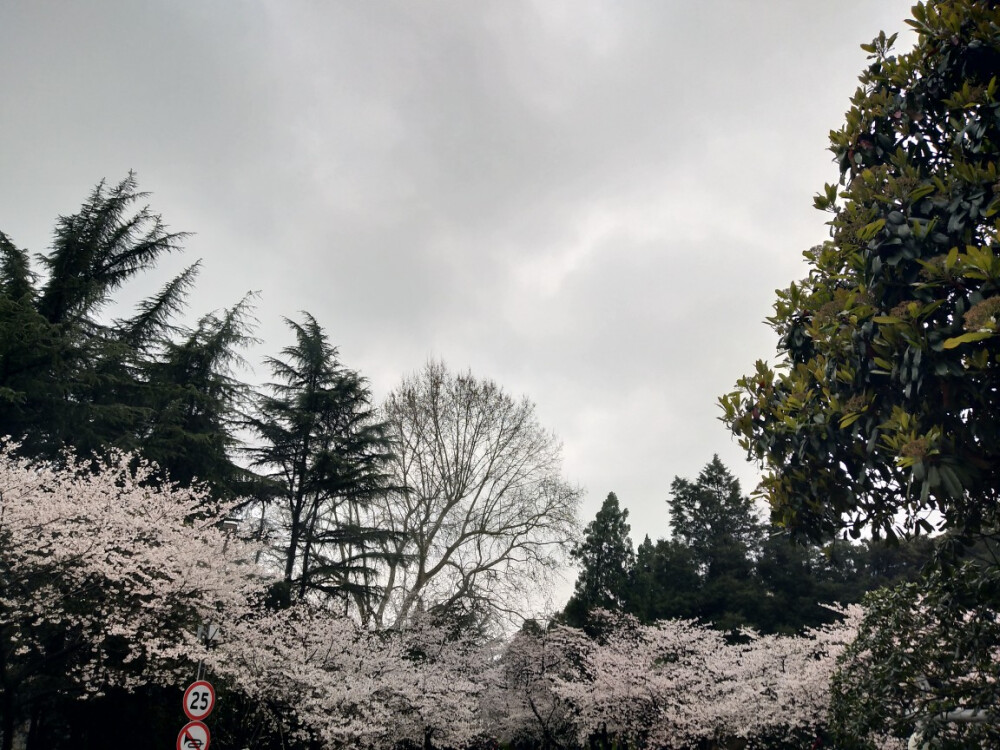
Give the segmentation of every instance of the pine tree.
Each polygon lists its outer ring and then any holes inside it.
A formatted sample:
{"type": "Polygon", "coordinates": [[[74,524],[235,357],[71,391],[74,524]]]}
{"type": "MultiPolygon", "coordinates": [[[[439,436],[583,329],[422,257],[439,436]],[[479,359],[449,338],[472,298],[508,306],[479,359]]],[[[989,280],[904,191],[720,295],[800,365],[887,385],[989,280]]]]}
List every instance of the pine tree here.
{"type": "MultiPolygon", "coordinates": [[[[76,214],[59,218],[50,252],[37,257],[45,273],[38,275],[31,269],[28,255],[0,233],[0,423],[5,433],[16,436],[26,453],[51,457],[67,446],[92,452],[108,445],[135,449],[146,411],[138,397],[134,366],[148,340],[126,337],[124,328],[102,317],[118,289],[142,272],[153,268],[160,256],[178,250],[184,233],[170,232],[149,207],[134,208],[146,195],[138,191],[133,173],[113,187],[101,182],[76,214]]],[[[179,288],[163,311],[175,310],[179,288]]]]}
{"type": "Polygon", "coordinates": [[[617,610],[623,609],[634,559],[627,509],[620,508],[617,496],[611,491],[593,520],[585,528],[583,541],[576,545],[571,552],[572,557],[578,561],[582,568],[575,586],[575,592],[566,606],[564,617],[570,625],[579,625],[586,621],[587,614],[592,610],[598,608],[617,610]]]}
{"type": "Polygon", "coordinates": [[[763,528],[756,515],[752,500],[741,492],[739,482],[715,455],[701,472],[695,482],[678,477],[672,482],[669,504],[673,540],[687,547],[697,568],[701,582],[696,615],[723,628],[737,627],[753,621],[761,598],[761,592],[755,577],[754,563],[762,540],[763,528]]]}
{"type": "Polygon", "coordinates": [[[263,443],[251,451],[253,466],[266,471],[271,487],[264,518],[279,524],[278,541],[284,578],[290,594],[298,598],[317,591],[355,606],[364,619],[376,587],[382,545],[394,535],[365,522],[370,504],[389,490],[390,482],[386,468],[392,454],[385,424],[377,419],[364,378],[342,366],[320,325],[306,312],[302,323],[287,321],[297,341],[283,350],[283,358],[268,358],[274,381],[267,386],[269,393],[259,396],[254,415],[247,424],[263,443]]]}

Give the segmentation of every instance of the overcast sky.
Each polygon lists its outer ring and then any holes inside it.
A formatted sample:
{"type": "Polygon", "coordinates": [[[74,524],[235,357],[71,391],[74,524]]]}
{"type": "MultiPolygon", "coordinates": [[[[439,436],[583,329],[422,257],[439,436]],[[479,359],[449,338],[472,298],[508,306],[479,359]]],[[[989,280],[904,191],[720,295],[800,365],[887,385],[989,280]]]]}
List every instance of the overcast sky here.
{"type": "MultiPolygon", "coordinates": [[[[751,490],[758,475],[720,421],[716,400],[760,359],[773,355],[775,341],[764,323],[778,288],[805,274],[800,252],[826,238],[825,216],[811,207],[813,194],[838,176],[826,147],[828,130],[840,127],[866,57],[858,47],[879,32],[903,30],[911,0],[494,0],[403,1],[1,0],[0,10],[0,229],[33,253],[46,250],[56,215],[74,212],[98,179],[120,180],[133,168],[153,207],[173,229],[192,231],[185,256],[165,264],[151,286],[198,257],[204,266],[190,309],[191,319],[258,289],[261,346],[249,354],[256,363],[288,342],[281,318],[308,309],[328,331],[345,364],[367,376],[378,399],[430,357],[490,379],[535,401],[541,422],[563,439],[566,478],[586,488],[581,520],[590,521],[609,490],[630,510],[634,541],[668,534],[665,502],[674,476],[693,478],[716,452],[751,490]]],[[[912,46],[910,32],[901,33],[900,48],[912,46]]]]}

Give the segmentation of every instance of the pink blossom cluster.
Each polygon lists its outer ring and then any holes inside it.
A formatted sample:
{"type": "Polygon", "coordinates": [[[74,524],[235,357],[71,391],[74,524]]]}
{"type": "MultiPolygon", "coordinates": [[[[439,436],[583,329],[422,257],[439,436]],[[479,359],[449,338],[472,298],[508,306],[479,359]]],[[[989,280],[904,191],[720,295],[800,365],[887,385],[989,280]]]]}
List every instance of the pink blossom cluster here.
{"type": "Polygon", "coordinates": [[[420,745],[429,737],[435,746],[463,747],[482,735],[481,700],[489,673],[491,649],[478,642],[456,636],[445,629],[419,624],[405,631],[370,631],[359,627],[350,619],[304,603],[274,612],[260,613],[233,624],[221,644],[206,655],[211,671],[253,698],[289,736],[305,741],[319,740],[327,748],[390,748],[407,739],[420,745]]]}
{"type": "Polygon", "coordinates": [[[10,445],[0,448],[0,599],[1,647],[12,669],[8,690],[18,689],[22,697],[40,676],[57,673],[65,689],[98,696],[111,685],[128,688],[151,681],[166,681],[188,669],[198,624],[204,620],[231,617],[246,610],[250,595],[260,588],[262,571],[253,564],[254,551],[238,540],[227,538],[217,526],[220,509],[209,509],[207,499],[198,492],[152,486],[149,468],[129,456],[114,456],[96,472],[91,464],[67,458],[63,466],[33,465],[15,456],[10,445]]]}
{"type": "Polygon", "coordinates": [[[580,743],[599,732],[651,747],[690,747],[706,740],[807,737],[826,722],[830,678],[838,656],[853,637],[861,613],[851,608],[844,622],[794,638],[747,634],[735,644],[716,631],[682,619],[645,626],[630,618],[604,615],[596,637],[564,626],[526,628],[504,645],[416,619],[405,629],[367,631],[344,615],[307,602],[275,611],[258,604],[272,578],[254,562],[256,548],[221,532],[218,522],[226,513],[197,492],[155,485],[147,468],[130,456],[115,456],[99,469],[67,458],[63,467],[33,465],[14,456],[9,447],[0,449],[0,636],[5,667],[4,700],[26,712],[37,680],[57,678],[65,694],[89,700],[114,687],[134,688],[147,683],[182,686],[192,676],[194,663],[202,659],[220,690],[241,692],[290,740],[317,741],[324,747],[389,748],[403,741],[459,748],[486,738],[535,741],[550,745],[580,743]],[[219,642],[208,650],[196,637],[198,626],[208,619],[222,627],[219,642]]]}
{"type": "MultiPolygon", "coordinates": [[[[691,621],[671,620],[644,626],[630,617],[605,615],[595,639],[576,629],[557,626],[533,636],[517,636],[505,657],[507,676],[496,681],[507,689],[506,699],[492,704],[501,708],[509,737],[532,735],[538,738],[558,734],[584,745],[592,734],[601,734],[644,747],[696,747],[700,742],[744,740],[748,747],[777,740],[812,739],[826,723],[830,696],[829,684],[838,657],[853,638],[862,612],[852,606],[841,623],[808,632],[802,636],[762,636],[747,631],[734,643],[721,633],[691,621]]],[[[894,741],[886,741],[884,748],[895,747],[894,741]]]]}

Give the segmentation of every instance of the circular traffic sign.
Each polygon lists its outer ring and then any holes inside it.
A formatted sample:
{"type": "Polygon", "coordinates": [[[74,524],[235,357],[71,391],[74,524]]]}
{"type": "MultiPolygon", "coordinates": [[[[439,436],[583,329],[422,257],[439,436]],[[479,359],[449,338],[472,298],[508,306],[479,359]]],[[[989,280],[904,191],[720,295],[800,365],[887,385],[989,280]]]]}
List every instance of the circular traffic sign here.
{"type": "Polygon", "coordinates": [[[208,750],[210,743],[210,733],[208,727],[203,723],[199,721],[191,721],[182,728],[177,738],[176,746],[176,750],[208,750]]]}
{"type": "Polygon", "coordinates": [[[215,692],[213,686],[205,680],[199,680],[188,686],[184,693],[183,700],[183,708],[186,715],[190,720],[195,721],[206,718],[214,708],[215,698],[215,692]]]}

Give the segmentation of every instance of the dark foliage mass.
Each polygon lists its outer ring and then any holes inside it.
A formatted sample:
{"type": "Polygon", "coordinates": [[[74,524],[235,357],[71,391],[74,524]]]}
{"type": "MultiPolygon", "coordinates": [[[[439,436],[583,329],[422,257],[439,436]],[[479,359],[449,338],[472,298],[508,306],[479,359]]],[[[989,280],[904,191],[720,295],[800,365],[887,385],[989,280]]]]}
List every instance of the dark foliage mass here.
{"type": "Polygon", "coordinates": [[[114,294],[136,277],[153,269],[163,255],[179,251],[183,233],[169,232],[160,217],[144,205],[133,173],[117,185],[98,184],[77,213],[59,218],[50,252],[37,256],[37,272],[26,253],[0,232],[0,422],[4,433],[16,437],[28,455],[55,459],[67,447],[86,455],[112,447],[138,451],[157,462],[171,481],[187,484],[196,478],[209,484],[218,496],[235,496],[248,476],[233,460],[234,429],[247,389],[232,373],[241,351],[251,340],[249,331],[250,297],[227,309],[205,315],[191,328],[175,321],[198,271],[197,262],[140,303],[132,314],[114,318],[114,294]]]}
{"type": "Polygon", "coordinates": [[[600,609],[630,613],[644,622],[673,618],[694,618],[730,632],[748,626],[764,633],[792,633],[831,622],[837,616],[831,606],[859,603],[867,591],[918,578],[923,565],[931,558],[933,545],[926,537],[895,545],[870,540],[856,544],[842,540],[820,545],[795,544],[783,529],[760,521],[751,499],[741,492],[739,483],[715,456],[694,481],[675,478],[669,502],[670,538],[652,542],[648,535],[634,552],[626,511],[611,492],[573,553],[582,567],[574,594],[562,614],[564,622],[586,628],[590,612],[600,609]]]}
{"type": "Polygon", "coordinates": [[[870,747],[873,733],[920,734],[932,747],[994,747],[1000,739],[996,721],[1000,608],[997,549],[1000,537],[1000,159],[1000,6],[980,0],[932,0],[915,5],[909,24],[919,35],[914,49],[902,55],[894,51],[895,36],[880,35],[864,48],[870,55],[843,127],[829,136],[841,178],[815,198],[816,207],[830,213],[831,240],[805,253],[810,274],[779,293],[769,324],[780,337],[777,367],[760,362],[722,402],[727,424],[766,472],[762,486],[775,520],[796,535],[820,541],[836,534],[897,538],[939,532],[934,564],[919,585],[871,596],[869,614],[835,684],[834,723],[844,747],[870,747]]]}

